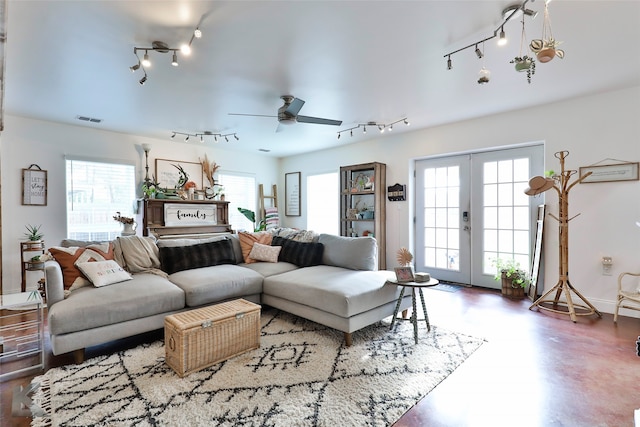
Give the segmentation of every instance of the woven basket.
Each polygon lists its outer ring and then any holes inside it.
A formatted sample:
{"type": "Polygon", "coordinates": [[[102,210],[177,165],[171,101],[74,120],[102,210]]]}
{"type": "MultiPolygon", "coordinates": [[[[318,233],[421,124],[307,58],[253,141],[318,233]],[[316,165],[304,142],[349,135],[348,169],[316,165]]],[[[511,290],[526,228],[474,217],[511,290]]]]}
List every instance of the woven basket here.
{"type": "Polygon", "coordinates": [[[164,323],[165,329],[165,362],[181,377],[203,369],[260,346],[260,312],[261,306],[242,299],[231,301],[202,308],[167,316],[164,323]]]}
{"type": "Polygon", "coordinates": [[[502,285],[501,292],[502,290],[502,295],[513,299],[521,299],[525,296],[523,287],[519,285],[514,285],[511,279],[506,277],[504,272],[502,274],[502,285]]]}

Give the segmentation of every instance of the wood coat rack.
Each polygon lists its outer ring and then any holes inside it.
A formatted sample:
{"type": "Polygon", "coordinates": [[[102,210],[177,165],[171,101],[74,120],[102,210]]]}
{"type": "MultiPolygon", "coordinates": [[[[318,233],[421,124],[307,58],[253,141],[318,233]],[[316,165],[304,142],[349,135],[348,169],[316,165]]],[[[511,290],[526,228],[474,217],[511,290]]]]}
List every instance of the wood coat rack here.
{"type": "Polygon", "coordinates": [[[558,217],[550,213],[548,214],[559,222],[559,279],[556,285],[531,304],[530,309],[534,307],[561,314],[569,314],[573,322],[577,322],[577,315],[590,315],[595,314],[602,318],[601,313],[582,295],[571,284],[569,278],[569,256],[568,241],[569,222],[580,214],[569,219],[568,208],[568,198],[571,188],[589,176],[592,172],[586,173],[570,184],[571,177],[576,174],[577,170],[565,170],[565,159],[568,155],[569,151],[560,151],[553,155],[560,160],[561,173],[553,177],[554,185],[541,191],[544,191],[554,187],[559,196],[559,213],[558,217]],[[575,294],[585,305],[573,303],[571,292],[575,294]],[[556,296],[552,299],[547,299],[554,291],[556,296]],[[560,301],[560,297],[564,292],[565,300],[560,301]]]}

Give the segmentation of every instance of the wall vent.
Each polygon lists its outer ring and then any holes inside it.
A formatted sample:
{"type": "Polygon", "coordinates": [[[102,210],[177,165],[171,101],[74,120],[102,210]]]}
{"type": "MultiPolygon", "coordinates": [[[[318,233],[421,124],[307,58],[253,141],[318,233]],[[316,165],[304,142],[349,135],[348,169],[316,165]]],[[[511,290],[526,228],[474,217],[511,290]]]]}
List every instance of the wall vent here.
{"type": "Polygon", "coordinates": [[[86,121],[94,123],[101,123],[102,121],[102,119],[95,118],[84,116],[76,116],[77,119],[82,121],[86,121]]]}

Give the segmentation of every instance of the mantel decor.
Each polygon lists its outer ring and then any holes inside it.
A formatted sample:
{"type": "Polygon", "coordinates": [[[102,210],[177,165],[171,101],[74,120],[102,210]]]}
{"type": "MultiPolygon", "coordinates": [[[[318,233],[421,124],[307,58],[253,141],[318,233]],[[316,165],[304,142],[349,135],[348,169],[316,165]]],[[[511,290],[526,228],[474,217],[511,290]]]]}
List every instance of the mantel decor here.
{"type": "Polygon", "coordinates": [[[576,184],[585,180],[591,175],[591,171],[585,173],[570,183],[572,176],[578,172],[574,170],[565,170],[565,159],[569,155],[569,151],[560,151],[553,155],[560,160],[561,171],[559,175],[554,175],[551,179],[540,176],[533,177],[529,182],[529,187],[525,191],[526,195],[535,196],[553,188],[557,192],[559,200],[559,215],[548,214],[559,222],[559,279],[557,284],[535,301],[529,308],[537,307],[541,309],[557,313],[570,315],[571,319],[575,324],[577,315],[590,315],[595,314],[601,317],[601,313],[583,296],[571,284],[569,278],[569,254],[568,241],[569,221],[576,217],[569,218],[568,201],[569,192],[576,184]],[[572,291],[586,305],[582,305],[574,303],[571,295],[572,291]],[[556,296],[552,299],[547,299],[554,291],[556,296]],[[559,300],[563,293],[566,300],[559,300]]]}
{"type": "Polygon", "coordinates": [[[22,170],[22,205],[30,205],[47,206],[47,171],[42,169],[36,164],[32,164],[27,168],[22,170]]]}
{"type": "Polygon", "coordinates": [[[180,172],[177,166],[180,166],[184,170],[188,177],[188,181],[193,181],[196,185],[197,189],[203,189],[203,169],[201,163],[189,162],[164,159],[155,159],[156,178],[161,187],[165,189],[173,189],[178,187],[180,178],[180,172]]]}
{"type": "Polygon", "coordinates": [[[164,205],[164,218],[165,226],[192,226],[213,225],[217,225],[217,209],[215,205],[197,204],[180,204],[168,203],[164,205]]]}

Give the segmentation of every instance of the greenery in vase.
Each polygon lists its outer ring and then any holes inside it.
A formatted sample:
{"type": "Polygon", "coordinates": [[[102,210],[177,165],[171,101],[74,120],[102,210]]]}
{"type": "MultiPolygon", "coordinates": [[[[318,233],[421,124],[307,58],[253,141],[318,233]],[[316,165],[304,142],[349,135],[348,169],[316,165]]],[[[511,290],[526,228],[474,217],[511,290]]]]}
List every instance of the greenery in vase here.
{"type": "Polygon", "coordinates": [[[502,280],[502,275],[504,274],[506,278],[511,280],[513,287],[519,286],[523,288],[530,284],[530,278],[528,272],[522,269],[519,263],[512,259],[505,260],[498,258],[491,261],[496,268],[496,272],[494,278],[497,281],[502,280]]]}
{"type": "Polygon", "coordinates": [[[28,231],[28,233],[24,233],[25,237],[30,241],[37,241],[41,240],[44,235],[40,231],[41,225],[36,226],[32,225],[29,225],[25,226],[28,231]]]}

